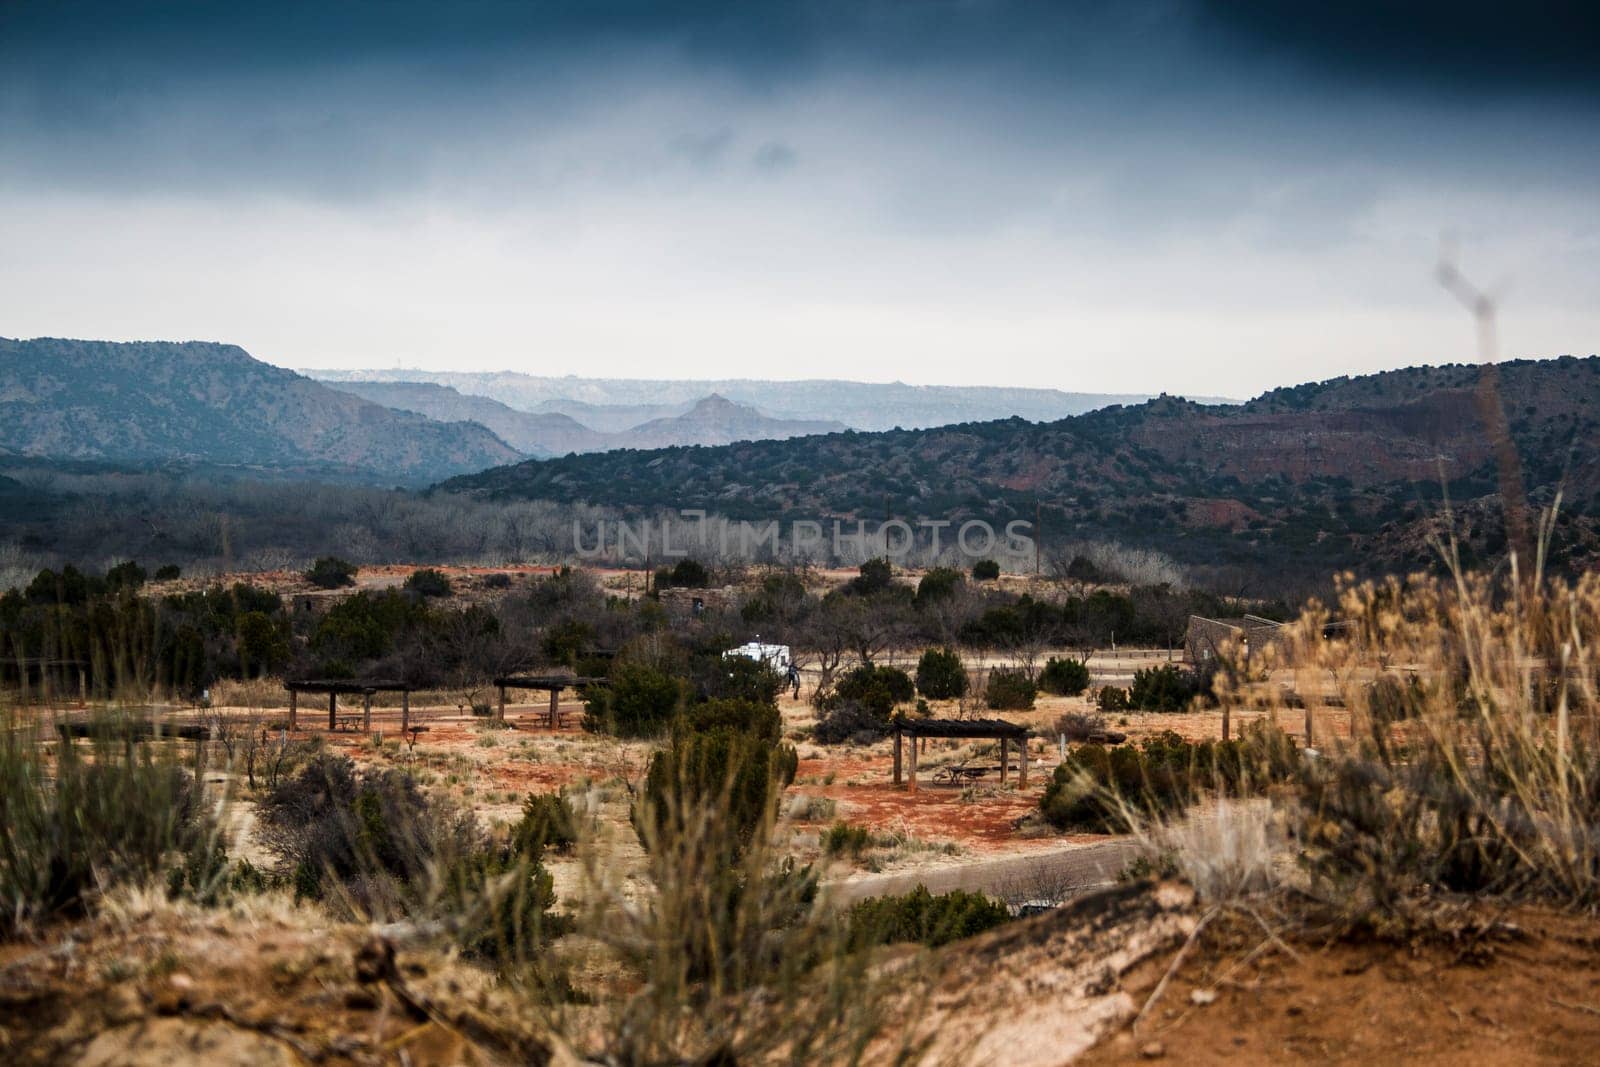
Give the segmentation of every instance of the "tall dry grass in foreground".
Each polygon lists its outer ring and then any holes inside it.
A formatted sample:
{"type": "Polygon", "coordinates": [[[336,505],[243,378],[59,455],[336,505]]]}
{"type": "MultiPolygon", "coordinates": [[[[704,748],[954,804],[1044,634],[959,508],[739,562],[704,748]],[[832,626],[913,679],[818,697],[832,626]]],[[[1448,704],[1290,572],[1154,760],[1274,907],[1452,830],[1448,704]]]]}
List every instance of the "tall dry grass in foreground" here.
{"type": "Polygon", "coordinates": [[[855,942],[848,913],[832,909],[820,898],[816,873],[783,857],[778,791],[770,792],[753,827],[737,789],[739,766],[727,765],[720,788],[680,764],[676,784],[654,798],[647,790],[631,800],[633,823],[646,853],[647,884],[629,888],[590,821],[575,848],[583,873],[569,950],[559,954],[572,972],[590,976],[560,983],[583,994],[575,1000],[546,994],[541,1006],[550,1028],[587,1060],[604,1063],[926,1063],[926,1035],[914,1037],[912,1024],[920,1013],[915,993],[933,979],[926,951],[900,952],[890,965],[855,942]]]}
{"type": "Polygon", "coordinates": [[[1454,560],[1451,578],[1395,578],[1346,586],[1333,609],[1314,605],[1294,625],[1275,659],[1292,670],[1300,699],[1237,673],[1221,686],[1221,699],[1263,705],[1282,715],[1301,714],[1290,703],[1341,702],[1351,715],[1349,735],[1319,738],[1320,752],[1305,761],[1293,793],[1298,835],[1313,892],[1381,917],[1403,914],[1411,902],[1433,891],[1544,900],[1585,907],[1600,903],[1600,721],[1596,697],[1600,650],[1600,575],[1586,574],[1575,583],[1509,573],[1498,578],[1468,573],[1454,560]]]}
{"type": "Polygon", "coordinates": [[[207,798],[195,779],[193,758],[173,741],[133,742],[130,731],[136,724],[124,717],[108,716],[96,721],[89,737],[79,743],[57,735],[47,724],[9,712],[0,721],[0,937],[33,934],[52,919],[85,915],[107,889],[117,885],[157,882],[202,900],[211,900],[225,880],[227,863],[221,829],[223,796],[207,798]]]}

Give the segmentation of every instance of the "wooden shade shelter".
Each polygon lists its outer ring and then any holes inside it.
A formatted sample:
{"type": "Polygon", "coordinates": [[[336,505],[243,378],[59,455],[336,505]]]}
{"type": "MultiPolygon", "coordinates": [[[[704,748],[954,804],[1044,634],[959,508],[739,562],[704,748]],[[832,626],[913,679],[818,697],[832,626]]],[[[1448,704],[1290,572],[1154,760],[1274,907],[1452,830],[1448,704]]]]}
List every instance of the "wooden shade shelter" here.
{"type": "Polygon", "coordinates": [[[559,707],[560,693],[565,689],[609,685],[608,678],[559,675],[507,675],[494,678],[492,683],[498,688],[497,721],[504,723],[508,689],[549,691],[549,707],[547,720],[550,730],[556,730],[559,724],[559,707]]]}
{"type": "Polygon", "coordinates": [[[998,719],[896,719],[894,723],[894,747],[893,780],[896,785],[902,784],[902,751],[904,739],[909,738],[910,750],[908,789],[914,792],[917,787],[918,756],[922,740],[928,738],[971,739],[995,739],[1000,741],[1000,782],[1006,782],[1010,742],[1016,741],[1020,750],[1018,787],[1026,787],[1028,764],[1027,740],[1031,732],[1028,727],[998,719]]]}
{"type": "Polygon", "coordinates": [[[371,698],[375,692],[400,692],[402,696],[402,732],[409,728],[409,694],[417,688],[409,683],[391,680],[329,679],[286,680],[285,687],[289,693],[289,727],[292,731],[297,725],[298,697],[300,693],[326,694],[328,698],[328,730],[337,729],[337,701],[340,694],[351,695],[360,694],[363,699],[362,730],[371,730],[371,698]]]}
{"type": "Polygon", "coordinates": [[[71,672],[76,674],[80,703],[86,703],[88,698],[88,661],[68,658],[28,657],[0,657],[0,667],[15,668],[19,683],[26,698],[28,680],[30,673],[37,672],[41,687],[48,700],[51,687],[51,675],[64,676],[71,672]]]}

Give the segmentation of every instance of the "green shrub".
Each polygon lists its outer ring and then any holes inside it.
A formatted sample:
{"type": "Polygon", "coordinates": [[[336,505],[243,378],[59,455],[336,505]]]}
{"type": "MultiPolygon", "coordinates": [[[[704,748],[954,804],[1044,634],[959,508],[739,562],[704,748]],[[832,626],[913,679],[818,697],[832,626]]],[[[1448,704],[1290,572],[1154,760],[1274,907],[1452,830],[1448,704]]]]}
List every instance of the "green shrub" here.
{"type": "Polygon", "coordinates": [[[867,596],[889,589],[892,585],[892,566],[887,558],[874,558],[862,563],[858,569],[858,576],[852,579],[841,588],[848,595],[867,596]]]}
{"type": "Polygon", "coordinates": [[[1202,695],[1204,685],[1197,673],[1183,671],[1172,664],[1137,670],[1128,693],[1129,706],[1136,710],[1163,712],[1175,712],[1187,709],[1195,698],[1202,695]]]}
{"type": "Polygon", "coordinates": [[[457,858],[444,872],[438,910],[459,925],[455,936],[468,956],[491,962],[502,970],[536,963],[541,944],[566,932],[571,922],[550,912],[555,903],[553,881],[535,853],[512,850],[482,850],[457,858]]]}
{"type": "Polygon", "coordinates": [[[849,741],[868,744],[888,734],[895,705],[913,700],[916,691],[910,677],[896,668],[866,664],[847,672],[831,690],[815,699],[819,712],[814,738],[821,744],[834,744],[849,741]]]}
{"type": "Polygon", "coordinates": [[[545,655],[555,662],[572,667],[595,646],[596,636],[594,628],[586,623],[569,619],[554,624],[546,630],[542,644],[545,655]]]}
{"type": "Polygon", "coordinates": [[[654,573],[654,585],[657,590],[672,588],[706,588],[710,583],[710,572],[703,564],[691,558],[684,558],[671,568],[661,567],[654,573]]]}
{"type": "Polygon", "coordinates": [[[1096,695],[1097,707],[1103,712],[1112,712],[1129,710],[1130,706],[1128,689],[1122,687],[1106,685],[1100,688],[1096,695]]]}
{"type": "Polygon", "coordinates": [[[621,664],[613,669],[609,687],[595,687],[587,693],[584,728],[593,732],[605,732],[621,737],[655,737],[665,732],[683,704],[686,687],[681,680],[663,671],[640,664],[621,664]]]}
{"type": "Polygon", "coordinates": [[[778,695],[785,686],[785,677],[766,662],[741,655],[727,656],[717,653],[697,657],[691,667],[697,690],[704,699],[731,698],[775,705],[778,695]]]}
{"type": "Polygon", "coordinates": [[[975,581],[994,581],[1000,577],[1000,567],[997,561],[990,559],[985,559],[974,563],[971,570],[972,576],[975,581]]]}
{"type": "Polygon", "coordinates": [[[987,706],[995,710],[1028,710],[1034,707],[1036,692],[1035,684],[1021,670],[995,670],[990,675],[985,693],[987,706]]]}
{"type": "Polygon", "coordinates": [[[304,576],[310,582],[319,588],[332,589],[354,585],[357,568],[352,564],[339,558],[330,556],[317,559],[304,576]]]}
{"type": "Polygon", "coordinates": [[[718,699],[690,705],[685,709],[680,720],[680,729],[692,733],[705,733],[720,729],[728,729],[746,732],[769,744],[776,744],[780,737],[782,726],[781,714],[774,704],[738,699],[718,699]]]}
{"type": "Polygon", "coordinates": [[[898,668],[863,664],[844,674],[835,684],[834,695],[843,700],[852,700],[865,703],[887,716],[897,704],[908,702],[915,697],[915,686],[910,676],[898,668]]]}
{"type": "Polygon", "coordinates": [[[181,577],[181,568],[174,564],[165,564],[155,570],[153,577],[155,581],[168,581],[175,580],[181,577]]]}
{"type": "Polygon", "coordinates": [[[359,592],[330,607],[318,620],[310,636],[309,646],[323,664],[323,672],[332,677],[339,674],[331,665],[342,664],[349,669],[362,662],[385,656],[393,650],[401,634],[421,628],[428,617],[427,608],[395,590],[387,590],[379,593],[359,592]]]}
{"type": "Polygon", "coordinates": [[[512,828],[510,838],[512,848],[519,853],[538,855],[546,847],[564,852],[578,842],[577,819],[568,802],[558,791],[540,794],[530,794],[524,801],[521,818],[512,828]]]}
{"type": "Polygon", "coordinates": [[[236,646],[240,662],[240,672],[250,676],[279,672],[288,662],[292,653],[287,620],[280,615],[272,616],[260,611],[247,611],[238,616],[236,626],[236,646]]]}
{"type": "Polygon", "coordinates": [[[1066,576],[1071,579],[1084,582],[1103,582],[1108,580],[1108,576],[1103,573],[1098,566],[1085,556],[1075,555],[1066,568],[1066,576]]]}
{"type": "Polygon", "coordinates": [[[105,580],[107,588],[114,591],[118,590],[137,591],[145,584],[147,576],[145,570],[135,561],[129,560],[117,564],[107,570],[105,580]]]}
{"type": "Polygon", "coordinates": [[[449,578],[437,569],[426,568],[413,571],[404,584],[405,588],[425,598],[449,597],[453,591],[449,578]]]}
{"type": "Polygon", "coordinates": [[[644,812],[655,821],[656,835],[692,833],[688,825],[711,805],[722,812],[721,798],[726,797],[726,827],[730,863],[763,831],[771,802],[793,780],[799,760],[793,746],[772,744],[746,731],[722,727],[701,733],[679,732],[668,748],[653,755],[644,786],[644,812]]]}
{"type": "Polygon", "coordinates": [[[1051,657],[1047,661],[1039,676],[1038,682],[1040,690],[1057,695],[1074,696],[1080,694],[1088,687],[1090,679],[1089,671],[1085,662],[1080,660],[1051,657]]]}
{"type": "Polygon", "coordinates": [[[879,944],[910,942],[935,947],[973,936],[1010,921],[1011,915],[1004,905],[980,894],[958,890],[936,896],[920,885],[915,890],[902,896],[881,897],[859,902],[852,908],[849,916],[850,942],[858,948],[879,944]]]}
{"type": "Polygon", "coordinates": [[[1159,818],[1182,810],[1207,789],[1242,796],[1294,774],[1300,759],[1292,741],[1278,729],[1254,723],[1239,740],[1189,743],[1170,730],[1139,743],[1109,747],[1097,744],[1080,745],[1069,751],[1067,760],[1057,767],[1039,804],[1044,818],[1057,828],[1102,833],[1127,832],[1129,816],[1159,818]]]}
{"type": "Polygon", "coordinates": [[[829,856],[847,856],[858,857],[871,847],[873,842],[872,834],[866,828],[858,825],[838,822],[822,834],[820,842],[824,853],[829,856]]]}
{"type": "Polygon", "coordinates": [[[935,567],[927,572],[919,582],[915,596],[915,603],[920,607],[951,597],[960,589],[964,582],[964,578],[960,571],[946,567],[935,567]]]}
{"type": "Polygon", "coordinates": [[[967,692],[968,682],[966,671],[958,654],[950,648],[936,649],[930,648],[924,652],[919,662],[916,674],[916,690],[924,696],[933,699],[951,699],[963,696],[967,692]]]}

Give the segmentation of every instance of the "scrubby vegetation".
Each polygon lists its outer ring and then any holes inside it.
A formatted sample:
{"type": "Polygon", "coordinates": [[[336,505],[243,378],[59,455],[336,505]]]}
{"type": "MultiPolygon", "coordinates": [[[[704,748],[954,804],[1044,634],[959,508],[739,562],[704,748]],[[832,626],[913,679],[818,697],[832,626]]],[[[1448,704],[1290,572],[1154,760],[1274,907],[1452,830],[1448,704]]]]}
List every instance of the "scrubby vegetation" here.
{"type": "Polygon", "coordinates": [[[449,597],[453,590],[449,578],[439,570],[430,568],[423,568],[412,572],[403,587],[423,597],[449,597]]]}
{"type": "Polygon", "coordinates": [[[1046,692],[1057,695],[1074,696],[1081,694],[1089,686],[1090,676],[1086,661],[1077,659],[1050,657],[1041,670],[1038,679],[1038,688],[1046,692]]]}
{"type": "Polygon", "coordinates": [[[988,707],[997,710],[1029,710],[1033,708],[1037,692],[1034,682],[1021,670],[993,670],[989,676],[985,692],[985,699],[988,707]]]}
{"type": "Polygon", "coordinates": [[[1185,710],[1196,698],[1208,696],[1208,680],[1197,672],[1183,670],[1169,664],[1156,667],[1137,670],[1128,692],[1128,707],[1137,710],[1163,712],[1175,712],[1185,710]]]}
{"type": "Polygon", "coordinates": [[[510,840],[517,852],[536,855],[546,848],[557,851],[569,851],[579,840],[578,819],[568,800],[559,793],[529,794],[524,802],[520,819],[511,830],[510,840]]]}
{"type": "Polygon", "coordinates": [[[642,664],[622,664],[613,671],[609,687],[593,689],[586,697],[585,728],[597,732],[605,732],[624,737],[652,737],[661,735],[681,708],[686,697],[687,687],[684,681],[662,670],[642,664]]]}
{"type": "Polygon", "coordinates": [[[935,947],[978,934],[1010,921],[1011,914],[1004,904],[982,895],[958,890],[935,896],[922,885],[914,890],[902,896],[882,897],[860,902],[852,908],[849,919],[851,943],[856,946],[909,942],[935,947]]]}
{"type": "MultiPolygon", "coordinates": [[[[1050,602],[957,584],[922,596],[873,566],[850,591],[817,597],[790,571],[753,576],[744,602],[689,618],[667,614],[667,600],[608,598],[580,571],[524,582],[457,609],[405,591],[354,593],[304,618],[249,586],[146,597],[135,566],[99,577],[68,567],[39,575],[0,603],[5,638],[23,651],[89,649],[97,687],[123,676],[149,689],[277,669],[400,670],[415,651],[463,693],[506,662],[563,667],[610,681],[587,694],[586,726],[624,740],[578,739],[614,751],[614,777],[570,784],[568,794],[494,791],[511,824],[486,827],[427,780],[427,757],[384,742],[361,743],[364,765],[273,735],[270,759],[253,721],[249,739],[221,732],[179,752],[113,730],[74,744],[15,727],[0,740],[0,881],[8,937],[38,931],[57,919],[91,913],[109,886],[151,884],[205,906],[248,892],[282,890],[323,914],[389,923],[443,937],[541,1005],[586,997],[585,1054],[615,1062],[709,1062],[714,1055],[833,1055],[874,1026],[870,1013],[884,995],[873,948],[891,942],[938,946],[1006,921],[1005,908],[980,896],[918,892],[832,914],[815,906],[819,873],[786,859],[780,812],[822,831],[813,852],[871,868],[893,837],[844,801],[785,795],[799,765],[777,706],[783,678],[755,661],[721,655],[758,625],[816,656],[819,743],[880,738],[915,699],[960,696],[964,633],[1031,665],[990,673],[991,706],[1028,707],[1035,641],[1071,633],[1068,616],[1139,614],[1135,599],[1098,591],[1050,602]],[[263,872],[230,862],[217,829],[221,784],[205,770],[237,749],[237,788],[254,790],[262,839],[279,862],[263,872]],[[626,892],[613,885],[592,836],[601,804],[644,844],[626,892]],[[549,944],[570,927],[604,950],[620,981],[585,982],[549,944]],[[880,652],[923,648],[914,681],[880,652]],[[772,1033],[718,1008],[758,1003],[772,1033]],[[839,1010],[816,1022],[819,982],[839,1010]]],[[[1596,736],[1600,578],[1568,586],[1522,577],[1497,582],[1465,575],[1451,585],[1420,579],[1350,587],[1332,612],[1315,607],[1249,670],[1226,659],[1213,679],[1165,666],[1139,671],[1130,689],[1100,688],[1102,708],[1178,711],[1207,694],[1257,721],[1229,742],[1166,735],[1115,745],[1103,718],[1070,714],[1056,723],[1074,744],[1049,781],[1036,819],[1063,830],[1163,836],[1203,822],[1179,817],[1198,802],[1242,797],[1293,832],[1298,896],[1353,927],[1386,935],[1418,929],[1424,907],[1453,895],[1592,908],[1600,899],[1600,740],[1596,736]],[[1318,728],[1315,757],[1264,721],[1335,713],[1296,705],[1266,669],[1281,655],[1332,690],[1341,729],[1318,728]]],[[[1076,655],[1045,659],[1036,681],[1046,692],[1085,692],[1088,670],[1076,655]]],[[[1231,885],[1270,886],[1272,863],[1258,863],[1247,883],[1203,879],[1190,858],[1152,865],[1194,880],[1210,903],[1231,885]]],[[[508,750],[521,739],[483,732],[508,750]]]]}
{"type": "Polygon", "coordinates": [[[334,589],[353,585],[357,569],[354,565],[338,557],[326,556],[317,559],[305,574],[306,580],[317,587],[325,589],[334,589]]]}
{"type": "Polygon", "coordinates": [[[923,653],[918,665],[915,682],[917,692],[930,699],[954,699],[965,695],[968,688],[968,679],[965,668],[958,653],[949,648],[930,648],[923,653]]]}
{"type": "Polygon", "coordinates": [[[1296,797],[1308,866],[1318,890],[1368,921],[1410,915],[1430,890],[1591,905],[1600,899],[1600,744],[1595,728],[1600,680],[1600,580],[1592,573],[1573,585],[1514,577],[1501,582],[1464,573],[1453,583],[1392,580],[1355,586],[1343,593],[1337,610],[1355,625],[1343,641],[1326,641],[1318,628],[1327,613],[1312,611],[1295,625],[1289,654],[1343,680],[1340,689],[1357,722],[1357,738],[1304,769],[1296,797]],[[1417,672],[1409,677],[1386,674],[1370,685],[1352,669],[1371,648],[1417,672]],[[1404,741],[1393,730],[1404,719],[1404,741]]]}
{"type": "Polygon", "coordinates": [[[1183,810],[1208,792],[1237,796],[1252,793],[1297,771],[1299,760],[1294,746],[1281,731],[1258,726],[1240,740],[1189,742],[1170,730],[1139,743],[1110,747],[1091,743],[1075,747],[1053,774],[1039,805],[1044,817],[1058,829],[1120,834],[1138,825],[1140,819],[1159,819],[1183,810]]]}
{"type": "Polygon", "coordinates": [[[960,591],[964,582],[963,575],[957,570],[947,567],[934,567],[925,573],[918,583],[915,599],[917,606],[925,607],[937,601],[949,599],[960,591]]]}
{"type": "Polygon", "coordinates": [[[825,745],[847,741],[868,743],[887,735],[896,706],[911,701],[915,695],[914,683],[906,673],[896,668],[863,664],[842,676],[831,691],[820,692],[814,701],[819,713],[814,737],[825,745]]]}
{"type": "Polygon", "coordinates": [[[670,588],[705,588],[710,585],[711,577],[709,570],[704,564],[692,558],[684,558],[670,568],[665,567],[659,568],[654,574],[654,586],[658,591],[670,588]]]}
{"type": "Polygon", "coordinates": [[[98,723],[86,747],[64,738],[49,742],[34,725],[9,716],[0,730],[0,886],[0,935],[13,936],[59,917],[83,915],[104,890],[124,883],[161,882],[205,900],[217,895],[224,883],[227,863],[214,813],[171,745],[131,744],[124,740],[129,723],[111,718],[98,723]]]}
{"type": "Polygon", "coordinates": [[[346,757],[315,755],[296,773],[270,790],[262,803],[260,840],[279,858],[280,874],[300,897],[316,900],[339,913],[380,920],[437,918],[449,923],[465,951],[504,967],[522,965],[543,940],[560,932],[564,923],[550,913],[555,901],[550,878],[542,866],[543,849],[576,840],[572,818],[558,798],[529,798],[522,818],[505,840],[496,841],[468,810],[424,794],[413,776],[401,770],[360,770],[346,757]]]}
{"type": "Polygon", "coordinates": [[[975,581],[993,581],[998,579],[1000,575],[1000,567],[997,561],[990,559],[986,559],[975,562],[971,569],[972,576],[975,581]]]}
{"type": "Polygon", "coordinates": [[[1099,687],[1096,693],[1096,705],[1101,712],[1105,713],[1129,710],[1130,706],[1129,693],[1127,688],[1110,685],[1099,687]]]}

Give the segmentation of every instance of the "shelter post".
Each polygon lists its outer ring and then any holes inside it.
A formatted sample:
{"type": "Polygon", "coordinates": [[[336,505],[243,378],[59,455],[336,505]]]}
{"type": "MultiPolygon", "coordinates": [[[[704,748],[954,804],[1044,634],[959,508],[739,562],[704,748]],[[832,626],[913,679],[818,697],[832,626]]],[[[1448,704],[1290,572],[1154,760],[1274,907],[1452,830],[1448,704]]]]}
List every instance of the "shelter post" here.
{"type": "Polygon", "coordinates": [[[502,685],[498,687],[497,719],[501,724],[505,721],[507,690],[506,686],[502,685]]]}
{"type": "Polygon", "coordinates": [[[914,794],[917,790],[917,778],[919,738],[914,735],[909,738],[909,768],[908,791],[914,794]]]}
{"type": "Polygon", "coordinates": [[[551,687],[549,701],[549,729],[554,732],[557,728],[559,721],[559,707],[560,687],[551,687]]]}
{"type": "Polygon", "coordinates": [[[1029,745],[1028,739],[1025,735],[1020,742],[1020,759],[1018,783],[1018,788],[1024,790],[1027,786],[1028,762],[1029,754],[1028,749],[1029,745]]]}
{"type": "Polygon", "coordinates": [[[402,721],[401,725],[402,735],[408,729],[410,724],[409,703],[409,690],[402,690],[402,721]]]}
{"type": "Polygon", "coordinates": [[[297,728],[297,714],[298,690],[291,688],[289,691],[289,729],[292,731],[297,728]]]}
{"type": "Polygon", "coordinates": [[[330,689],[329,693],[328,728],[330,732],[334,731],[337,727],[337,693],[330,689]]]}
{"type": "Polygon", "coordinates": [[[897,786],[902,785],[902,758],[903,736],[901,729],[897,727],[894,733],[893,766],[893,784],[897,786]]]}
{"type": "Polygon", "coordinates": [[[365,690],[363,693],[363,732],[370,731],[371,725],[372,695],[372,690],[365,690]]]}

